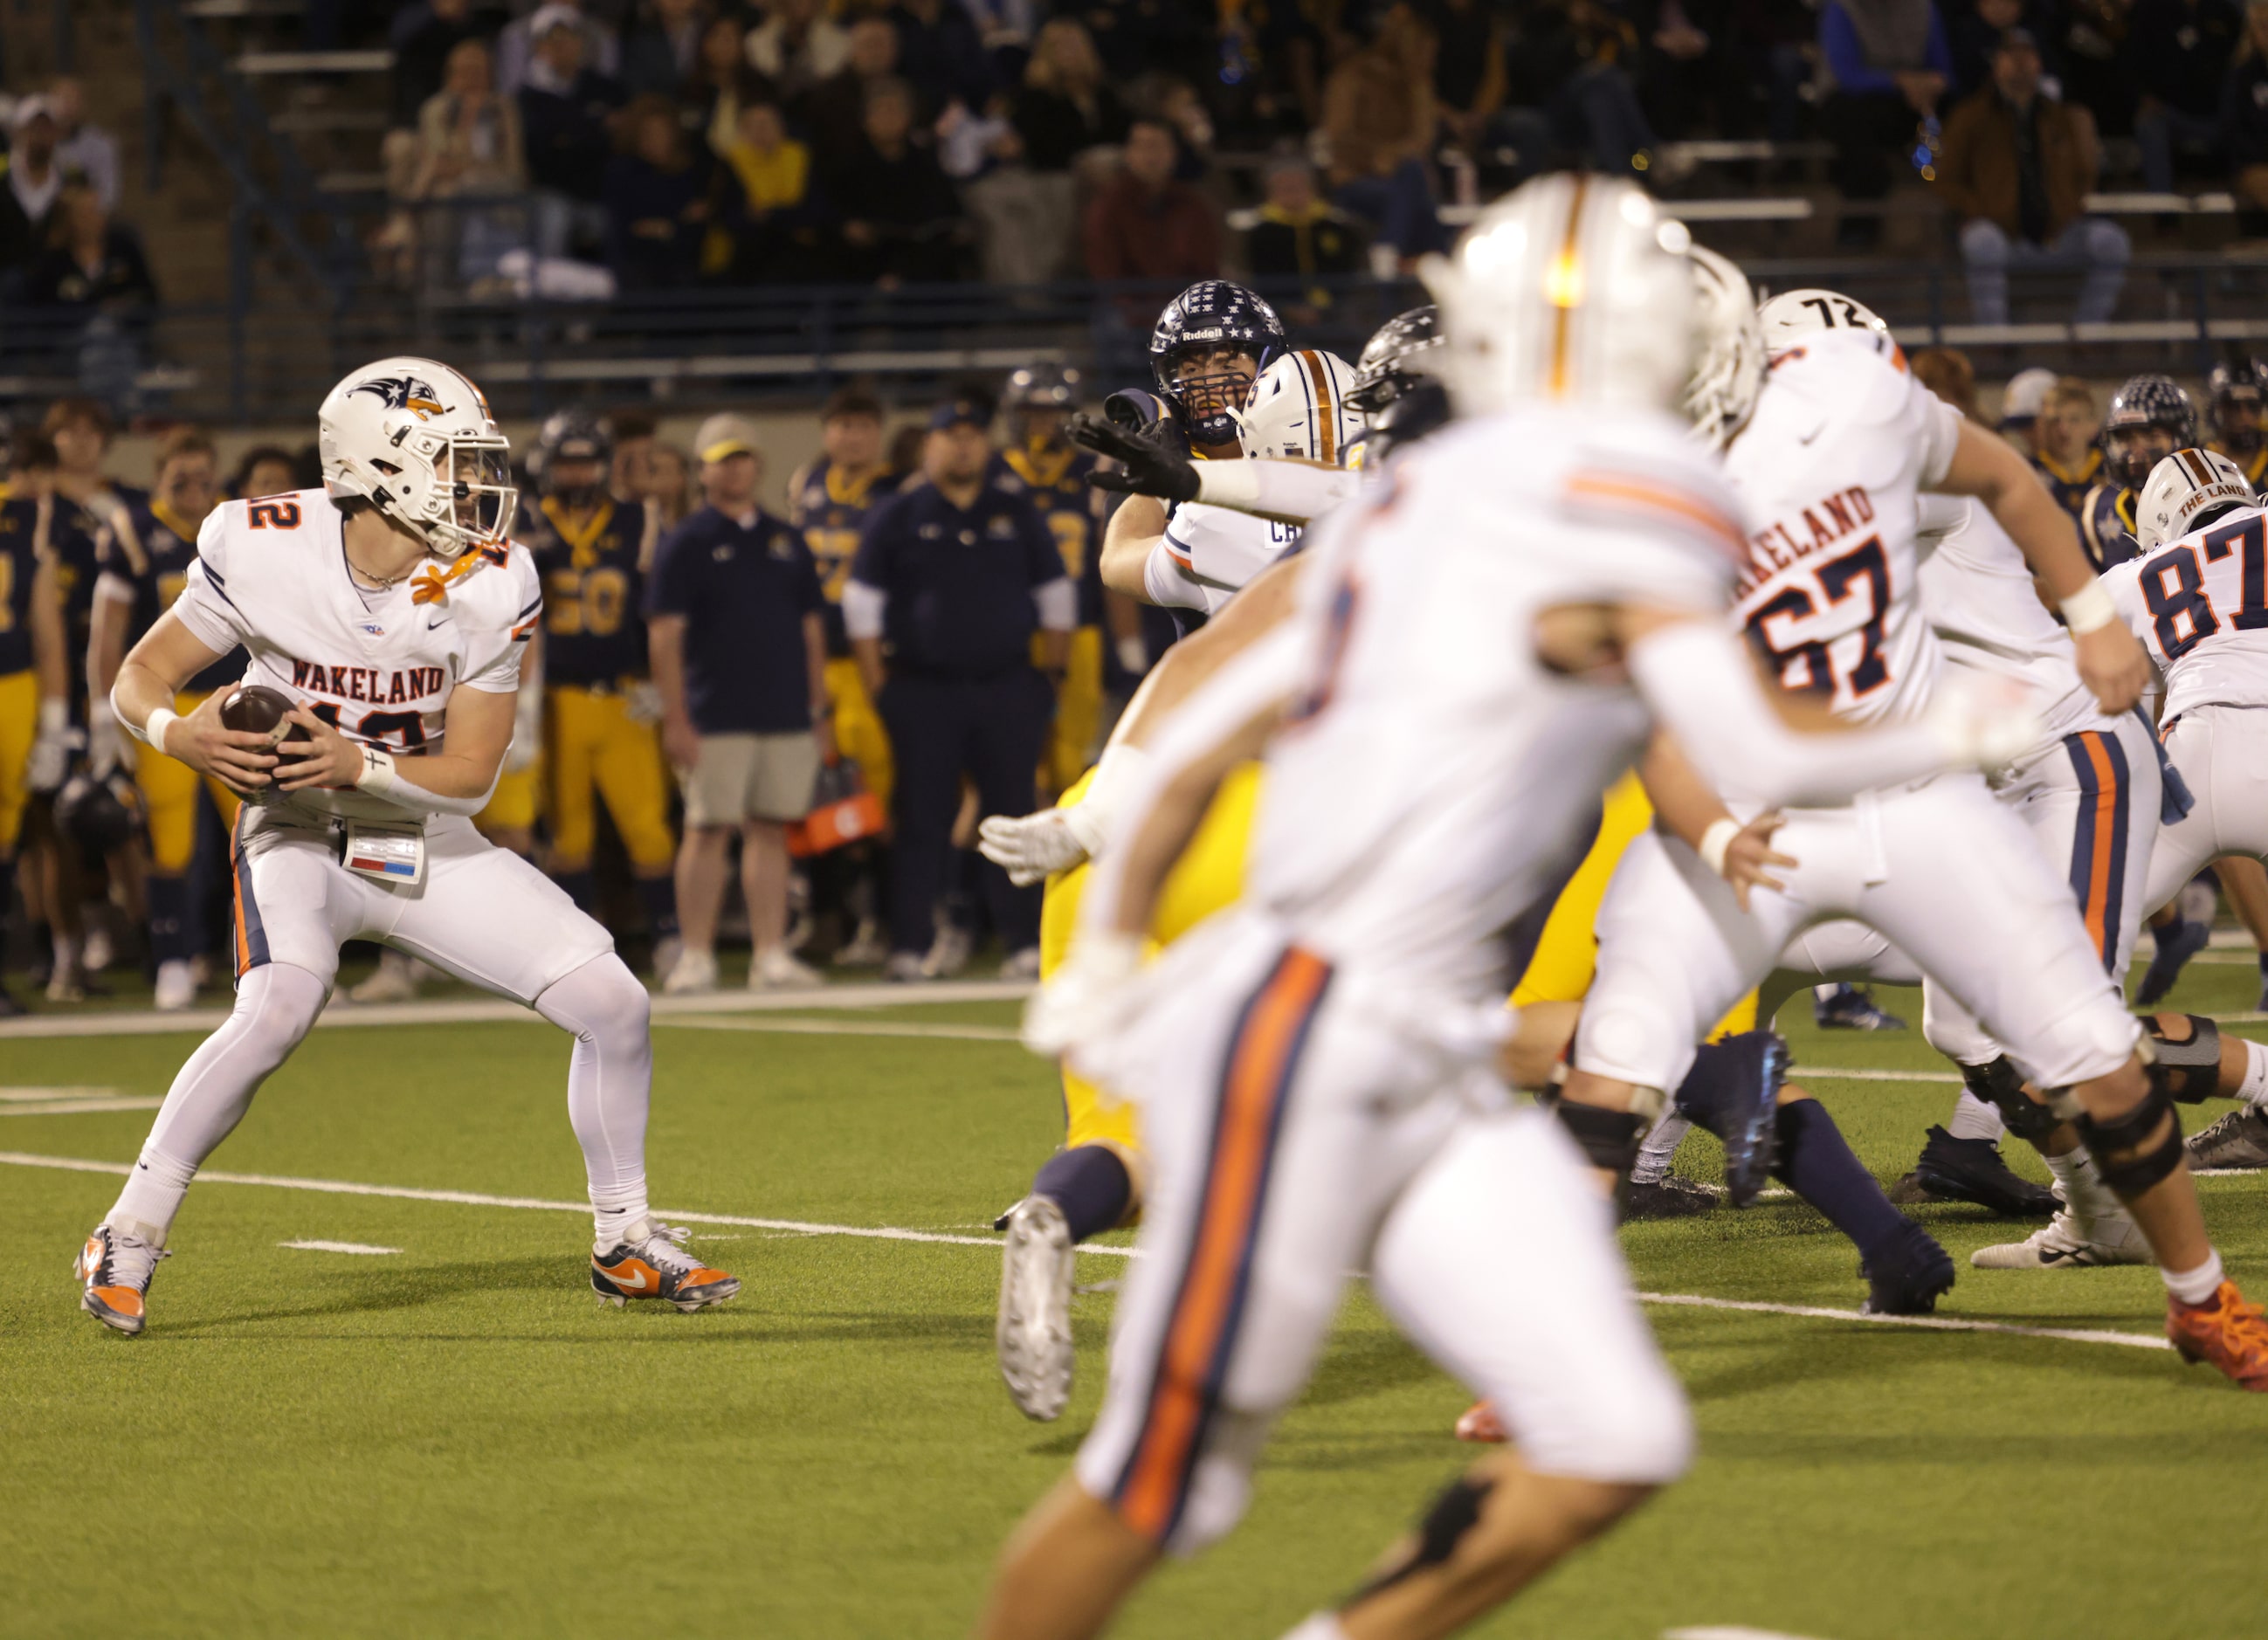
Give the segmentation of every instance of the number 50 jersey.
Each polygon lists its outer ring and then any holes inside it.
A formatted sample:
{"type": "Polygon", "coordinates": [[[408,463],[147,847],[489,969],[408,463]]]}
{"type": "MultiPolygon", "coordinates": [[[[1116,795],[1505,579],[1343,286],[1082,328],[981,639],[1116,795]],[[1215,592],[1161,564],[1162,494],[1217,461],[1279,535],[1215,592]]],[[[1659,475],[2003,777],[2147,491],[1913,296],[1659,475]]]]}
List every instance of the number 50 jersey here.
{"type": "Polygon", "coordinates": [[[2182,713],[2205,705],[2268,706],[2268,510],[2246,506],[2227,514],[2206,527],[2106,571],[2102,581],[2167,680],[2161,723],[2169,726],[2182,713]]]}
{"type": "Polygon", "coordinates": [[[1917,496],[1944,477],[1961,428],[1959,414],[1916,381],[1892,342],[1873,332],[1837,332],[1815,335],[1775,357],[1752,419],[1726,452],[1726,469],[1743,503],[1751,532],[1733,605],[1735,621],[1787,689],[1817,695],[1840,717],[1861,722],[1904,720],[1926,708],[1942,655],[1919,599],[1917,496]]]}

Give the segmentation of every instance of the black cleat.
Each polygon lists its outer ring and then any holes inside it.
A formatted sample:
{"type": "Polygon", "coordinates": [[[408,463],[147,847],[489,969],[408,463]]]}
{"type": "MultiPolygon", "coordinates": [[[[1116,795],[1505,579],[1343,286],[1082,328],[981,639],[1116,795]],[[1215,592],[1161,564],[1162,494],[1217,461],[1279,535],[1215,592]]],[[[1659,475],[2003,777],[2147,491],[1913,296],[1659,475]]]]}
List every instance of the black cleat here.
{"type": "Polygon", "coordinates": [[[2004,1160],[1997,1145],[1990,1140],[1955,1138],[1943,1127],[1933,1126],[1911,1177],[1928,1201],[1970,1202],[2009,1217],[2051,1217],[2060,1204],[2050,1189],[2016,1175],[2004,1160]]]}
{"type": "Polygon", "coordinates": [[[1651,1182],[1631,1180],[1626,1188],[1620,1213],[1621,1222],[1675,1218],[1696,1216],[1714,1210],[1720,1204],[1717,1193],[1702,1185],[1674,1175],[1668,1175],[1651,1182]]]}
{"type": "Polygon", "coordinates": [[[1749,1206],[1766,1185],[1776,1156],[1778,1099],[1791,1062],[1787,1044],[1774,1031],[1756,1030],[1728,1037],[1711,1046],[1706,1089],[1691,1076],[1679,1091],[1679,1109],[1720,1138],[1725,1148],[1726,1197],[1735,1209],[1749,1206]]]}
{"type": "Polygon", "coordinates": [[[2188,962],[2210,944],[2211,928],[2205,922],[2184,921],[2156,950],[2134,995],[2135,1008],[2148,1009],[2160,1003],[2173,988],[2188,962]]]}
{"type": "Polygon", "coordinates": [[[1955,1284],[1955,1269],[1948,1254],[1923,1227],[1909,1219],[1897,1237],[1874,1258],[1861,1261],[1859,1273],[1869,1283],[1869,1295],[1861,1310],[1869,1314],[1914,1315],[1932,1313],[1937,1298],[1955,1284]]]}
{"type": "Polygon", "coordinates": [[[1879,1007],[1867,991],[1855,986],[1841,983],[1831,997],[1823,1000],[1814,997],[1815,1024],[1823,1029],[1905,1030],[1907,1022],[1879,1007]]]}

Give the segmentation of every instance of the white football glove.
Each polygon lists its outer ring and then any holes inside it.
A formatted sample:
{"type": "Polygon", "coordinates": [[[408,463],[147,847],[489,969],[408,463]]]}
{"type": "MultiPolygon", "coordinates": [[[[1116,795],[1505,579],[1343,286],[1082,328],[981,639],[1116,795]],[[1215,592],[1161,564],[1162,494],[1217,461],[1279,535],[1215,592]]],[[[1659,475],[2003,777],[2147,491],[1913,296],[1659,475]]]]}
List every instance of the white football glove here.
{"type": "Polygon", "coordinates": [[[1070,822],[1077,809],[1051,808],[1022,817],[990,816],[979,826],[979,849],[983,857],[1005,869],[1012,883],[1020,888],[1039,883],[1052,874],[1075,867],[1089,857],[1088,846],[1070,822]]]}
{"type": "Polygon", "coordinates": [[[502,763],[503,773],[521,773],[534,765],[541,747],[541,694],[540,688],[523,688],[519,694],[516,705],[513,736],[502,763]]]}
{"type": "Polygon", "coordinates": [[[59,789],[67,776],[71,758],[84,745],[84,735],[70,723],[68,705],[61,699],[47,698],[40,702],[37,735],[26,761],[26,780],[29,791],[45,795],[59,789]]]}
{"type": "Polygon", "coordinates": [[[1949,759],[1958,764],[1990,770],[2006,768],[2039,742],[2046,733],[2035,692],[2014,677],[1948,672],[1941,676],[1924,720],[1946,746],[1949,759]]]}
{"type": "Polygon", "coordinates": [[[1034,1053],[1054,1058],[1111,1031],[1134,999],[1137,989],[1133,982],[1142,967],[1142,940],[1124,933],[1085,931],[1077,939],[1064,963],[1027,1003],[1021,1027],[1021,1041],[1034,1053]]]}
{"type": "Polygon", "coordinates": [[[649,680],[639,680],[630,685],[625,692],[626,716],[633,722],[646,724],[659,724],[664,714],[663,702],[658,687],[649,680]]]}
{"type": "Polygon", "coordinates": [[[117,720],[107,696],[90,702],[86,746],[88,770],[98,782],[106,781],[118,769],[127,754],[126,732],[117,720]]]}

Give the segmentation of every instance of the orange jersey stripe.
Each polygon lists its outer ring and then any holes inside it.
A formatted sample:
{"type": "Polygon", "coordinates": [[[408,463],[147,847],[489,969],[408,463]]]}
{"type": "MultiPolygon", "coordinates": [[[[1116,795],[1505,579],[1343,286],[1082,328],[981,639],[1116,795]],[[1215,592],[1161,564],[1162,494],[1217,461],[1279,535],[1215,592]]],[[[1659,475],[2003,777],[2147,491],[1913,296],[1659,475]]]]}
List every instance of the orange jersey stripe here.
{"type": "Polygon", "coordinates": [[[2096,778],[2093,841],[2084,912],[2087,930],[2097,952],[2107,960],[2113,949],[2117,932],[2107,921],[2111,898],[2112,851],[2117,835],[2117,812],[2121,796],[2118,776],[2099,732],[2088,732],[2079,736],[2096,778]]]}
{"type": "Polygon", "coordinates": [[[235,976],[240,980],[251,967],[250,945],[245,914],[239,825],[232,830],[230,843],[232,874],[232,901],[235,952],[235,976]]]}
{"type": "Polygon", "coordinates": [[[1567,480],[1567,495],[1573,499],[1628,506],[1668,515],[1725,548],[1736,561],[1746,558],[1747,542],[1742,532],[1720,510],[1701,497],[1634,474],[1602,470],[1578,471],[1567,480]]]}
{"type": "Polygon", "coordinates": [[[1164,1345],[1142,1436],[1121,1485],[1117,1509],[1130,1527],[1155,1541],[1170,1531],[1195,1456],[1205,1408],[1205,1387],[1229,1327],[1235,1293],[1256,1224],[1278,1107],[1292,1069],[1292,1056],[1329,971],[1319,959],[1295,948],[1288,952],[1256,1000],[1232,1049],[1213,1152],[1196,1237],[1164,1345]]]}

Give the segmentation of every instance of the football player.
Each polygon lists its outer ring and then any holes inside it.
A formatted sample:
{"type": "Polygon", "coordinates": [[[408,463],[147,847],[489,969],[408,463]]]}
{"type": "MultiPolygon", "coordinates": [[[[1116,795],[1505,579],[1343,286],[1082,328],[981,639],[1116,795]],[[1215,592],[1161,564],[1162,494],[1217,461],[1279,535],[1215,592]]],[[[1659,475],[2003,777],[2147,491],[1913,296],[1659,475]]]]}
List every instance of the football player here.
{"type": "Polygon", "coordinates": [[[1550,1115],[1513,1105],[1490,1070],[1506,1018],[1499,931],[1572,850],[1605,786],[1638,754],[1658,713],[1712,775],[1761,770],[1780,796],[1822,795],[1940,766],[1947,743],[1906,725],[1853,737],[1795,735],[1782,726],[1720,616],[1743,532],[1712,465],[1669,416],[1694,345],[1683,235],[1632,186],[1555,176],[1499,202],[1469,234],[1453,274],[1435,268],[1462,420],[1325,524],[1286,624],[1219,672],[1174,715],[1092,884],[1075,952],[1026,1016],[1032,1046],[1064,1050],[1140,1097],[1159,1158],[1155,1192],[1114,1319],[1110,1389],[1072,1471],[1012,1538],[977,1632],[1033,1640],[1095,1634],[1165,1553],[1192,1554],[1234,1526],[1275,1417],[1300,1393],[1355,1268],[1409,1337],[1499,1405],[1517,1443],[1473,1463],[1351,1599],[1292,1629],[1299,1640],[1446,1634],[1480,1616],[1683,1472],[1693,1441],[1683,1399],[1639,1316],[1602,1196],[1585,1188],[1581,1153],[1550,1115]],[[1160,886],[1226,769],[1256,754],[1269,769],[1247,896],[1136,977],[1160,886]]]}
{"type": "Polygon", "coordinates": [[[2060,378],[2049,391],[2039,416],[2037,446],[2032,463],[2059,504],[2076,519],[2084,514],[2088,496],[2101,474],[2104,459],[2100,439],[2101,429],[2092,390],[2079,378],[2060,378]]]}
{"type": "MultiPolygon", "coordinates": [[[[48,539],[54,526],[53,448],[43,434],[26,439],[8,495],[0,504],[0,953],[6,952],[16,877],[17,849],[29,798],[33,791],[51,792],[62,783],[75,742],[70,708],[70,672],[60,593],[48,539]]],[[[0,983],[0,1019],[24,1011],[0,983]]]]}
{"type": "MultiPolygon", "coordinates": [[[[101,537],[90,666],[96,736],[90,757],[99,776],[122,746],[131,754],[149,840],[149,870],[145,881],[151,959],[156,963],[154,1003],[160,1011],[187,1009],[196,998],[195,964],[206,952],[202,919],[194,914],[188,876],[196,845],[200,786],[207,791],[225,825],[233,826],[239,798],[221,780],[200,777],[188,766],[123,736],[107,709],[108,693],[127,652],[185,592],[200,529],[217,500],[217,455],[209,438],[193,428],[180,428],[161,445],[147,516],[137,526],[133,509],[101,537]]],[[[243,655],[233,651],[185,681],[173,709],[187,717],[210,694],[233,684],[242,673],[243,655]]]]}
{"type": "MultiPolygon", "coordinates": [[[[885,452],[883,405],[870,392],[856,387],[837,390],[821,409],[821,456],[793,473],[789,482],[789,521],[802,532],[818,563],[823,594],[828,649],[825,681],[836,746],[854,762],[867,789],[887,813],[895,779],[889,737],[860,677],[843,625],[840,602],[865,522],[875,507],[895,492],[897,476],[885,452]]],[[[885,873],[880,842],[865,842],[834,853],[814,864],[814,889],[821,899],[833,899],[855,927],[834,956],[838,966],[878,964],[888,958],[888,943],[877,912],[885,873]]]]}
{"type": "Polygon", "coordinates": [[[2113,395],[2102,434],[2105,457],[2100,481],[2088,489],[2077,512],[2082,544],[2098,573],[2135,555],[2134,509],[2139,489],[2154,466],[2177,447],[2197,444],[2196,409],[2188,393],[2168,376],[2144,373],[2126,379],[2113,395]]]}
{"type": "Polygon", "coordinates": [[[2208,377],[2206,423],[2211,437],[2208,448],[2229,458],[2256,491],[2268,475],[2268,427],[2264,427],[2264,413],[2268,413],[2268,364],[2250,357],[2233,357],[2216,364],[2208,377]]]}
{"type": "Polygon", "coordinates": [[[666,975],[674,960],[677,924],[674,878],[675,840],[667,823],[671,786],[657,731],[659,708],[648,674],[643,586],[659,533],[658,521],[643,501],[617,501],[607,489],[612,452],[608,424],[585,410],[563,410],[549,418],[539,435],[534,462],[543,495],[522,535],[541,577],[546,606],[541,643],[552,876],[583,910],[596,915],[599,896],[592,864],[598,800],[602,798],[627,854],[652,943],[654,972],[666,975]]]}
{"type": "Polygon", "coordinates": [[[657,1299],[688,1311],[730,1299],[739,1281],[694,1259],[647,1209],[644,1146],[652,1072],[647,996],[600,927],[528,862],[483,840],[469,822],[495,786],[514,726],[520,659],[544,605],[533,560],[507,539],[516,499],[506,442],[471,381],[433,360],[394,357],[357,370],[332,389],[317,413],[325,487],[219,507],[203,524],[187,590],[129,655],[111,695],[119,720],[154,747],[261,799],[240,808],[235,836],[236,1007],[178,1074],[117,1202],[85,1241],[78,1260],[83,1307],[104,1325],[131,1336],[147,1325],[149,1282],[195,1173],[246,1114],[258,1085],[290,1055],[324,1007],[345,940],[368,938],[414,952],[467,982],[520,1001],[575,1037],[568,1073],[568,1115],[585,1154],[597,1229],[587,1278],[603,1299],[657,1299]],[[296,702],[286,721],[305,738],[278,747],[272,735],[224,728],[217,695],[185,717],[173,707],[183,683],[240,644],[247,651],[247,677],[296,702]]]}

